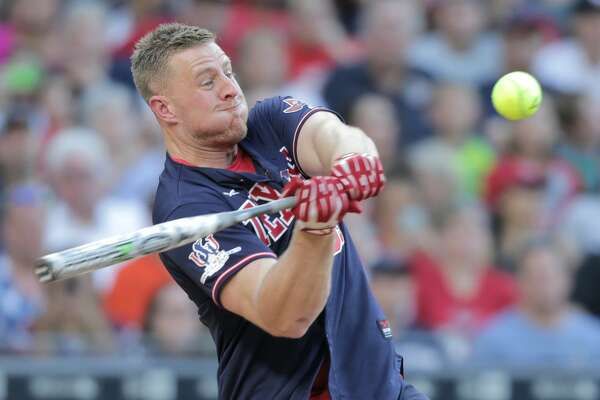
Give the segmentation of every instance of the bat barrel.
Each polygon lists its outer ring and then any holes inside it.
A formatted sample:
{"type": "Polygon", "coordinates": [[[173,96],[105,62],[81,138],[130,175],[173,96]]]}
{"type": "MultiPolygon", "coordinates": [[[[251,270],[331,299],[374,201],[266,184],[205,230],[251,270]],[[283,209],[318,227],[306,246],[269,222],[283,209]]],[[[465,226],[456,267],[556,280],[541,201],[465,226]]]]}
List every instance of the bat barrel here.
{"type": "Polygon", "coordinates": [[[47,255],[39,259],[35,265],[35,272],[41,282],[52,282],[72,277],[149,254],[165,251],[188,243],[263,213],[274,213],[293,206],[296,201],[294,197],[281,199],[262,205],[248,209],[178,219],[149,227],[127,234],[121,235],[47,255]]]}

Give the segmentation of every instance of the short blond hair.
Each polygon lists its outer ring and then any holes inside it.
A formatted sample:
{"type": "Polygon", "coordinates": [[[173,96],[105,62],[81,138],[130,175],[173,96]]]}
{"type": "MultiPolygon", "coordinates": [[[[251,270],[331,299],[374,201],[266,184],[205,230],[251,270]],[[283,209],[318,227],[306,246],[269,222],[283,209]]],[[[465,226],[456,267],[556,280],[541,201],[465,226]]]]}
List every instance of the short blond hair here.
{"type": "Polygon", "coordinates": [[[156,29],[147,34],[136,43],[134,52],[131,57],[131,69],[135,85],[141,96],[147,101],[154,93],[152,89],[153,83],[163,81],[167,69],[169,58],[176,52],[215,41],[215,34],[206,29],[180,23],[168,23],[159,25],[156,29]]]}

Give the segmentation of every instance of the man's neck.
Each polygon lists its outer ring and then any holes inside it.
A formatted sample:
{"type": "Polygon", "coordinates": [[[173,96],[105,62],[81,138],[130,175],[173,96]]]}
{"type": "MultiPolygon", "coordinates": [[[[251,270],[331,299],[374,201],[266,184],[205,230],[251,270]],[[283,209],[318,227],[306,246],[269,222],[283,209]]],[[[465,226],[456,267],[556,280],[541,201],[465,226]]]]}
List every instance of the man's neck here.
{"type": "Polygon", "coordinates": [[[526,304],[522,304],[521,309],[526,316],[537,325],[538,325],[544,328],[553,328],[559,325],[563,318],[567,310],[567,307],[561,307],[555,310],[539,310],[534,307],[530,306],[526,304]]]}
{"type": "Polygon", "coordinates": [[[448,40],[448,44],[450,48],[452,48],[455,52],[460,53],[465,53],[469,51],[473,46],[475,40],[471,37],[449,36],[447,36],[448,40]]]}
{"type": "Polygon", "coordinates": [[[165,145],[170,156],[174,159],[184,160],[186,162],[195,166],[215,168],[227,168],[232,164],[238,149],[237,144],[233,145],[228,148],[212,148],[196,144],[187,144],[177,143],[167,140],[165,145]]]}
{"type": "Polygon", "coordinates": [[[404,66],[399,63],[395,64],[370,63],[368,67],[377,86],[381,90],[386,93],[396,93],[401,91],[404,85],[405,81],[406,70],[404,66]]]}

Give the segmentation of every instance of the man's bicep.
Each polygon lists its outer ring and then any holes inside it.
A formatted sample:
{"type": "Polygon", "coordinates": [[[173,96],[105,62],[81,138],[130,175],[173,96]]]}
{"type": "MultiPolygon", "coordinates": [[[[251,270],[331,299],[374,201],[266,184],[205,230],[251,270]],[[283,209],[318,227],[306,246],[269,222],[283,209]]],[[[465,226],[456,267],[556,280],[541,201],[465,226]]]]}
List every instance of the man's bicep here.
{"type": "Polygon", "coordinates": [[[221,291],[221,303],[224,308],[244,318],[264,330],[267,330],[263,323],[257,310],[256,303],[257,295],[263,280],[276,261],[276,259],[264,258],[249,263],[246,267],[241,270],[226,283],[221,291]]]}

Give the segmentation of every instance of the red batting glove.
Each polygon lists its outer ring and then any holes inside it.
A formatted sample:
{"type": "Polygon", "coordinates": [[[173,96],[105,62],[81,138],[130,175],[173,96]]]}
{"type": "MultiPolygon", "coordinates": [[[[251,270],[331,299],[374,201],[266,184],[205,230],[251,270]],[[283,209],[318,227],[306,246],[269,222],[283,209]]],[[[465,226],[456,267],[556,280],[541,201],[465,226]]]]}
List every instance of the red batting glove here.
{"type": "Polygon", "coordinates": [[[303,231],[318,234],[329,234],[337,224],[349,210],[350,206],[350,202],[342,184],[337,178],[333,177],[317,176],[307,180],[295,178],[286,185],[283,190],[282,197],[296,196],[297,202],[292,211],[301,227],[303,231]]]}
{"type": "Polygon", "coordinates": [[[334,164],[330,175],[339,178],[348,194],[350,200],[359,201],[376,196],[384,186],[385,178],[382,164],[380,160],[377,156],[366,154],[349,153],[337,159],[334,164]]]}

